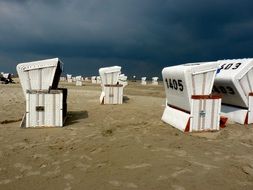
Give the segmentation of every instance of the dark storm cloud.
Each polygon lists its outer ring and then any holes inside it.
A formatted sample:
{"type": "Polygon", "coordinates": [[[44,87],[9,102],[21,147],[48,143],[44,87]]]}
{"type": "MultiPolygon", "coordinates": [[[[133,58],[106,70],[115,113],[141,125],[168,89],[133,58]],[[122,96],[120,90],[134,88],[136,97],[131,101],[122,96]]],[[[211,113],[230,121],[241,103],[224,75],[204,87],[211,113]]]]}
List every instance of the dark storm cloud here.
{"type": "Polygon", "coordinates": [[[194,61],[201,61],[252,56],[253,14],[251,9],[253,1],[247,0],[236,1],[198,0],[123,0],[46,0],[42,1],[28,0],[8,0],[0,2],[0,69],[11,69],[18,62],[40,59],[58,56],[64,61],[67,72],[71,72],[79,74],[93,74],[100,66],[115,65],[124,65],[124,72],[131,74],[137,73],[155,75],[159,75],[161,70],[165,66],[194,61]]]}

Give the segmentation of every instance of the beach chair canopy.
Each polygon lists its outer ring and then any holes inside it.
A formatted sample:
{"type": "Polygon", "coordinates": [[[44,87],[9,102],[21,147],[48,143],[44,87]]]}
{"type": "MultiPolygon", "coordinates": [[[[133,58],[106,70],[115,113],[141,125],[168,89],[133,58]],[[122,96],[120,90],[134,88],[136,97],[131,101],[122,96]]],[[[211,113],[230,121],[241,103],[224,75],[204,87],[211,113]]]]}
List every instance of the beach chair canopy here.
{"type": "Polygon", "coordinates": [[[126,74],[120,74],[119,79],[121,81],[127,81],[127,79],[128,77],[124,75],[126,74]]]}
{"type": "Polygon", "coordinates": [[[222,103],[235,106],[247,108],[249,106],[249,102],[248,98],[249,94],[253,92],[253,59],[251,58],[249,59],[242,59],[222,60],[218,61],[219,65],[219,69],[216,76],[213,89],[214,93],[217,93],[222,95],[222,103]]]}
{"type": "Polygon", "coordinates": [[[152,77],[152,81],[155,81],[155,83],[158,79],[158,77],[152,77]]]}
{"type": "Polygon", "coordinates": [[[72,75],[71,74],[67,74],[67,78],[70,79],[72,78],[72,75]]]}
{"type": "Polygon", "coordinates": [[[168,67],[164,68],[162,72],[166,95],[166,99],[168,104],[175,107],[180,108],[186,111],[190,111],[191,107],[191,99],[192,95],[211,95],[215,76],[219,65],[218,62],[203,62],[201,63],[191,63],[187,64],[168,67]]]}
{"type": "Polygon", "coordinates": [[[102,84],[114,85],[118,83],[120,72],[121,74],[121,67],[119,66],[112,66],[114,67],[110,67],[100,68],[99,71],[100,77],[101,75],[102,84]]]}
{"type": "Polygon", "coordinates": [[[43,90],[56,89],[58,86],[59,81],[62,71],[63,63],[57,58],[53,58],[55,59],[50,59],[38,61],[29,62],[25,63],[21,63],[17,65],[17,70],[22,88],[24,93],[25,94],[27,90],[43,90]]]}

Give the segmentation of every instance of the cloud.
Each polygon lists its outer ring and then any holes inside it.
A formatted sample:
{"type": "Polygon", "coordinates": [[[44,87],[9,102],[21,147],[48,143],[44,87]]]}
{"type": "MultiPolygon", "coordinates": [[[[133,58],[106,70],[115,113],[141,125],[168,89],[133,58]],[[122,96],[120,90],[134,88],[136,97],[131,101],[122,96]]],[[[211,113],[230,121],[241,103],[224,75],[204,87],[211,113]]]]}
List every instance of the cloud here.
{"type": "Polygon", "coordinates": [[[42,1],[30,0],[6,0],[0,2],[0,69],[8,69],[13,68],[19,62],[27,61],[52,57],[61,57],[70,73],[80,73],[82,69],[84,74],[89,74],[97,71],[100,66],[116,64],[124,66],[126,73],[133,74],[138,73],[142,74],[159,75],[163,67],[171,65],[195,61],[204,61],[228,58],[250,57],[253,31],[253,16],[251,8],[253,4],[251,0],[234,1],[222,0],[183,0],[179,1],[173,0],[93,0],[46,0],[42,1]]]}

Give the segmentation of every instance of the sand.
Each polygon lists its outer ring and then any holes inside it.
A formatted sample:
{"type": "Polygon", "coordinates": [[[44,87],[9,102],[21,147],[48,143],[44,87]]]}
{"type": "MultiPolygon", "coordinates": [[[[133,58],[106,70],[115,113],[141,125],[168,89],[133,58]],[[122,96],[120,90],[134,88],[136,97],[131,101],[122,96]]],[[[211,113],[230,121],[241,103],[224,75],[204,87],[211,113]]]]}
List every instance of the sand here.
{"type": "Polygon", "coordinates": [[[231,189],[253,190],[253,130],[252,125],[247,126],[232,124],[218,132],[206,133],[183,133],[161,121],[165,102],[163,86],[143,86],[133,83],[126,87],[125,92],[124,105],[99,105],[100,86],[88,84],[79,88],[62,82],[60,86],[69,88],[68,105],[69,116],[65,128],[19,129],[20,121],[25,111],[25,104],[22,90],[19,84],[0,85],[0,189],[6,190],[11,189],[25,190],[29,189],[44,190],[58,189],[67,190],[112,190],[117,189],[166,190],[170,189],[175,190],[220,189],[224,190],[231,189]]]}

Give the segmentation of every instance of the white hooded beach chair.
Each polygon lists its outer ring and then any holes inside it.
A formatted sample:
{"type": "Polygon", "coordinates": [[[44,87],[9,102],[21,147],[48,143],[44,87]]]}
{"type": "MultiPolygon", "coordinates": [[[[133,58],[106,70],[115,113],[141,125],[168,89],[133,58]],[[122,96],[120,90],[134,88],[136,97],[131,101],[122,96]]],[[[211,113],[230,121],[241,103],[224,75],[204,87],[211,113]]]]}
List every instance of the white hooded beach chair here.
{"type": "Polygon", "coordinates": [[[112,66],[114,67],[109,67],[101,68],[99,69],[99,73],[101,78],[102,84],[102,92],[100,98],[100,103],[103,104],[122,104],[123,100],[123,85],[121,84],[119,84],[119,76],[121,72],[121,67],[117,66],[112,66]]]}
{"type": "Polygon", "coordinates": [[[66,77],[62,76],[61,75],[60,80],[61,82],[65,82],[66,81],[66,77]]]}
{"type": "Polygon", "coordinates": [[[156,77],[152,77],[152,85],[158,85],[158,79],[160,78],[156,77]]]}
{"type": "Polygon", "coordinates": [[[83,81],[82,76],[77,76],[75,77],[76,79],[76,86],[82,86],[82,79],[83,81]]]}
{"type": "Polygon", "coordinates": [[[91,79],[92,84],[96,84],[97,82],[97,77],[96,76],[92,76],[91,79]]]}
{"type": "Polygon", "coordinates": [[[64,123],[67,113],[67,89],[58,89],[58,85],[62,70],[62,62],[57,58],[53,59],[50,59],[18,64],[17,69],[23,91],[26,98],[26,112],[21,124],[21,127],[62,127],[64,123]]]}
{"type": "Polygon", "coordinates": [[[242,59],[224,60],[218,61],[220,67],[215,79],[214,83],[213,92],[222,95],[222,101],[221,114],[226,117],[231,121],[242,124],[253,124],[253,58],[250,59],[242,59]]]}
{"type": "Polygon", "coordinates": [[[72,83],[73,82],[72,75],[71,74],[67,74],[67,81],[68,83],[72,83]]]}
{"type": "Polygon", "coordinates": [[[119,84],[122,84],[123,86],[124,87],[128,85],[127,76],[123,75],[125,74],[120,74],[119,77],[119,84]]]}
{"type": "Polygon", "coordinates": [[[97,84],[101,84],[101,77],[99,76],[96,77],[96,82],[97,84]]]}
{"type": "Polygon", "coordinates": [[[146,79],[146,77],[142,77],[141,80],[141,85],[146,85],[147,84],[146,79]]]}
{"type": "Polygon", "coordinates": [[[162,72],[163,79],[166,95],[166,107],[163,114],[162,119],[165,122],[180,130],[185,132],[204,131],[214,131],[218,130],[225,125],[227,118],[220,118],[221,101],[221,97],[212,95],[211,96],[215,76],[218,68],[218,62],[208,62],[206,63],[195,63],[175,66],[169,67],[164,68],[162,72]]]}

